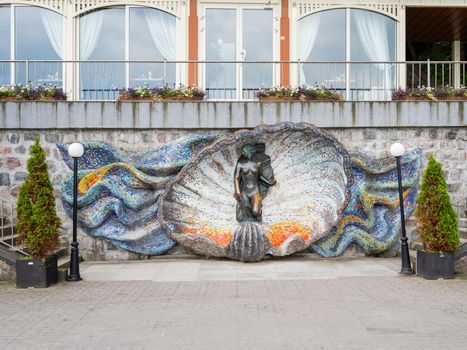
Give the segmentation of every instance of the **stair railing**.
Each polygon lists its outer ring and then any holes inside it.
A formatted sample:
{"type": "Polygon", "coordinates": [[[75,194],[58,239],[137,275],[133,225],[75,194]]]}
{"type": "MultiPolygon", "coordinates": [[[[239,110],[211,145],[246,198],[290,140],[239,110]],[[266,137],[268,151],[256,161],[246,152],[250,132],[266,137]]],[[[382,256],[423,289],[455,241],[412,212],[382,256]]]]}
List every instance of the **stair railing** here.
{"type": "Polygon", "coordinates": [[[15,228],[16,222],[16,202],[0,196],[0,244],[6,246],[11,250],[19,252],[23,254],[28,255],[24,250],[23,247],[18,245],[17,242],[18,235],[15,228]]]}

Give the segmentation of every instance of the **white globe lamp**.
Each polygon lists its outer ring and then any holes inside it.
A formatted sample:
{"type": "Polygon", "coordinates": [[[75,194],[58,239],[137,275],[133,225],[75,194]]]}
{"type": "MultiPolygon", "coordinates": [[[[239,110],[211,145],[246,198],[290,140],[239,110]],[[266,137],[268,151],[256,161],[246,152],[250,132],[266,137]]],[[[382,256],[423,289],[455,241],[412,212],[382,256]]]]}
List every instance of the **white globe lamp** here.
{"type": "Polygon", "coordinates": [[[390,152],[392,156],[397,157],[402,157],[405,152],[405,148],[403,144],[395,142],[390,148],[390,152]]]}
{"type": "Polygon", "coordinates": [[[69,145],[68,149],[68,153],[71,157],[76,158],[77,158],[81,157],[84,153],[84,148],[82,144],[80,143],[73,143],[69,145]]]}

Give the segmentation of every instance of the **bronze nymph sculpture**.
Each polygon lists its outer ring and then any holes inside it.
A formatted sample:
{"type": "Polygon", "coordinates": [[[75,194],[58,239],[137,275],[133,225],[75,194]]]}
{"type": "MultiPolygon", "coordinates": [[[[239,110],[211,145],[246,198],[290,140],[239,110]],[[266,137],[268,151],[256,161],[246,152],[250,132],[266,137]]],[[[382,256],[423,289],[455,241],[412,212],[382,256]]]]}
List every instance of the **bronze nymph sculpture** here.
{"type": "Polygon", "coordinates": [[[265,144],[261,143],[255,144],[247,144],[242,146],[242,154],[237,163],[235,168],[234,179],[235,189],[234,196],[237,200],[236,213],[236,218],[238,222],[253,221],[262,222],[262,200],[266,197],[268,189],[276,183],[270,157],[265,154],[265,144]]]}

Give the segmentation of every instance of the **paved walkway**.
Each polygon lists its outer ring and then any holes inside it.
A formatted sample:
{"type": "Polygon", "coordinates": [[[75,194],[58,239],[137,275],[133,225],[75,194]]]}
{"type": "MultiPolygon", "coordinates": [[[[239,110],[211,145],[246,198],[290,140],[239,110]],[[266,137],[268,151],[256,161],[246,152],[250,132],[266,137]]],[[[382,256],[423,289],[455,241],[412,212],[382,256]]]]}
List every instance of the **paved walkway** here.
{"type": "Polygon", "coordinates": [[[337,259],[290,259],[249,264],[226,261],[200,260],[158,260],[122,263],[82,263],[81,270],[84,280],[76,283],[61,283],[47,289],[18,290],[12,285],[0,283],[0,349],[223,349],[440,349],[465,349],[467,342],[467,280],[426,281],[420,278],[398,276],[399,259],[376,259],[366,258],[353,260],[337,259]]]}

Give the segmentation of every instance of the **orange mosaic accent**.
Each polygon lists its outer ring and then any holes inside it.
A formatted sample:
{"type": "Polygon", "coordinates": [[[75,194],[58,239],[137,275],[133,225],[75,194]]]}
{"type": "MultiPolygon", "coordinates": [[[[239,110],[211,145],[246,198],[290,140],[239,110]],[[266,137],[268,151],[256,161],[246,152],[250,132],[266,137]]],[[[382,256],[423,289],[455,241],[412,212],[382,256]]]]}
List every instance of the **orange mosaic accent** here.
{"type": "MultiPolygon", "coordinates": [[[[217,244],[225,248],[230,242],[232,238],[232,231],[228,229],[217,227],[211,227],[206,224],[200,224],[201,228],[187,227],[181,227],[179,230],[181,234],[186,234],[191,236],[195,236],[199,235],[208,237],[217,244]]],[[[196,220],[187,217],[186,221],[191,222],[195,222],[196,220]]]]}
{"type": "Polygon", "coordinates": [[[280,222],[276,224],[272,225],[271,229],[267,235],[268,238],[272,246],[276,247],[276,248],[283,244],[288,238],[294,235],[300,236],[306,241],[310,239],[311,234],[307,228],[301,224],[297,222],[293,222],[283,221],[285,222],[280,222]]]}
{"type": "Polygon", "coordinates": [[[78,184],[78,192],[81,194],[85,194],[91,187],[102,179],[109,170],[110,170],[111,166],[105,166],[100,169],[96,171],[92,172],[81,178],[78,184]]]}

